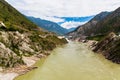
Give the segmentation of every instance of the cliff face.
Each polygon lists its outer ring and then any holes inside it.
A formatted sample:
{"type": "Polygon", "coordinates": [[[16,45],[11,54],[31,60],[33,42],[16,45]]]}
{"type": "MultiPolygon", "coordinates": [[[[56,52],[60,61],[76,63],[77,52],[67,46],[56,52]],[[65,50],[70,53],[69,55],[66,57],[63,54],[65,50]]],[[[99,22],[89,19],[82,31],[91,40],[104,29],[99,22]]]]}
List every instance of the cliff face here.
{"type": "Polygon", "coordinates": [[[120,63],[120,36],[118,36],[114,33],[110,33],[109,35],[99,42],[97,43],[93,50],[95,52],[102,53],[105,57],[105,58],[110,60],[116,63],[120,63]]]}

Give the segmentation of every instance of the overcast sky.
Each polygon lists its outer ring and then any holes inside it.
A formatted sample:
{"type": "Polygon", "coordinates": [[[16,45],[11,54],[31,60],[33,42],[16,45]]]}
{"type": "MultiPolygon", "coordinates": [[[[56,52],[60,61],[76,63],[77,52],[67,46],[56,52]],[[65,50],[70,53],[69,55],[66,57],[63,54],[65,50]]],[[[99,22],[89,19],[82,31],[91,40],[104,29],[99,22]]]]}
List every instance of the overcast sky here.
{"type": "Polygon", "coordinates": [[[94,15],[100,13],[102,11],[112,11],[119,7],[120,5],[120,0],[5,0],[7,1],[17,9],[24,14],[30,16],[39,17],[45,19],[46,19],[57,22],[63,21],[62,19],[56,18],[52,16],[67,17],[77,17],[94,15]]]}

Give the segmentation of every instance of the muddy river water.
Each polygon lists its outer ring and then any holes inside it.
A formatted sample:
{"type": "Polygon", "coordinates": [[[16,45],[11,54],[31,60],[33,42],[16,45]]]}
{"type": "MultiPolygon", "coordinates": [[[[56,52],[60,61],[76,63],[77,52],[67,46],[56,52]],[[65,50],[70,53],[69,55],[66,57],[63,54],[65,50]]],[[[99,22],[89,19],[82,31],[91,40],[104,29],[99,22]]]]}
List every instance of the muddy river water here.
{"type": "Polygon", "coordinates": [[[85,44],[81,43],[73,42],[69,42],[68,44],[57,48],[53,51],[52,51],[51,55],[46,58],[48,59],[38,61],[35,65],[38,66],[38,69],[36,69],[27,73],[27,74],[18,77],[14,80],[120,80],[120,65],[113,63],[105,59],[102,55],[94,53],[90,50],[89,50],[85,44]]]}

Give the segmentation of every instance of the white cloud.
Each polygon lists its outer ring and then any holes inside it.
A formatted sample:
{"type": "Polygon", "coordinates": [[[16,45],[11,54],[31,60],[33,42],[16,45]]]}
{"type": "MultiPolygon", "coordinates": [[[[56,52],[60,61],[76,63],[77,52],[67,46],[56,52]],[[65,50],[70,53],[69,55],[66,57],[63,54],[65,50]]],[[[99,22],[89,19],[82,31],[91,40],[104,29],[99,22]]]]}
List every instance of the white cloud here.
{"type": "Polygon", "coordinates": [[[102,11],[107,11],[105,10],[109,11],[113,10],[120,6],[120,0],[6,0],[15,7],[22,12],[27,15],[31,15],[33,16],[40,17],[44,15],[44,16],[48,15],[46,16],[86,16],[96,14],[102,11]]]}
{"type": "Polygon", "coordinates": [[[60,22],[64,20],[57,18],[56,18],[52,16],[65,17],[77,17],[93,15],[97,14],[103,11],[112,11],[119,7],[120,5],[120,0],[5,0],[7,1],[17,9],[24,14],[30,16],[38,17],[52,21],[56,22],[60,22]]]}
{"type": "Polygon", "coordinates": [[[74,28],[84,24],[87,22],[79,22],[69,21],[71,22],[66,22],[60,25],[63,27],[69,29],[69,28],[73,28],[74,26],[74,28]]]}
{"type": "Polygon", "coordinates": [[[51,17],[47,16],[42,16],[39,18],[46,19],[47,20],[57,22],[55,23],[61,22],[65,22],[65,20],[60,18],[51,17]]]}

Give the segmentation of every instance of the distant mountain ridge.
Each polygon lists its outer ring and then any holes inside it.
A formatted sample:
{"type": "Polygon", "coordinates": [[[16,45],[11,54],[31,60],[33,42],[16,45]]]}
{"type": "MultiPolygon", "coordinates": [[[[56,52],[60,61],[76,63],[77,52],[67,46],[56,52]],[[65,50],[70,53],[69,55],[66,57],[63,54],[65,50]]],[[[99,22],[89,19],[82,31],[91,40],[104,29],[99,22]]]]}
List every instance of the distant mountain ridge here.
{"type": "Polygon", "coordinates": [[[101,12],[101,13],[95,16],[95,17],[85,24],[78,27],[73,31],[67,34],[70,36],[72,36],[73,39],[80,38],[85,38],[85,36],[90,36],[94,35],[93,30],[91,29],[96,29],[97,32],[98,29],[94,27],[97,25],[98,21],[99,22],[104,19],[104,18],[110,14],[110,12],[101,12]]]}
{"type": "Polygon", "coordinates": [[[69,32],[68,31],[68,30],[60,26],[56,23],[51,21],[45,20],[38,18],[28,16],[27,18],[38,25],[39,26],[44,29],[52,32],[55,32],[56,34],[63,35],[69,32]]]}
{"type": "Polygon", "coordinates": [[[31,16],[27,16],[28,19],[35,23],[39,26],[44,29],[55,33],[61,35],[63,35],[76,29],[77,28],[73,27],[72,27],[73,23],[75,27],[76,24],[78,25],[79,22],[85,22],[91,20],[94,16],[79,17],[58,17],[54,16],[54,17],[59,19],[63,19],[63,22],[57,22],[57,23],[47,20],[45,20],[40,18],[36,18],[31,16]],[[64,29],[65,26],[61,25],[67,22],[69,23],[66,23],[70,25],[66,25],[66,27],[69,26],[70,28],[70,26],[73,28],[66,29],[65,27],[64,29]]]}
{"type": "Polygon", "coordinates": [[[71,28],[67,30],[69,31],[68,32],[74,31],[76,28],[71,28]]]}
{"type": "Polygon", "coordinates": [[[104,34],[112,32],[114,32],[118,34],[120,31],[120,6],[119,8],[112,12],[106,17],[102,20],[96,25],[96,28],[100,30],[99,31],[93,30],[94,32],[94,34],[104,34]]]}

